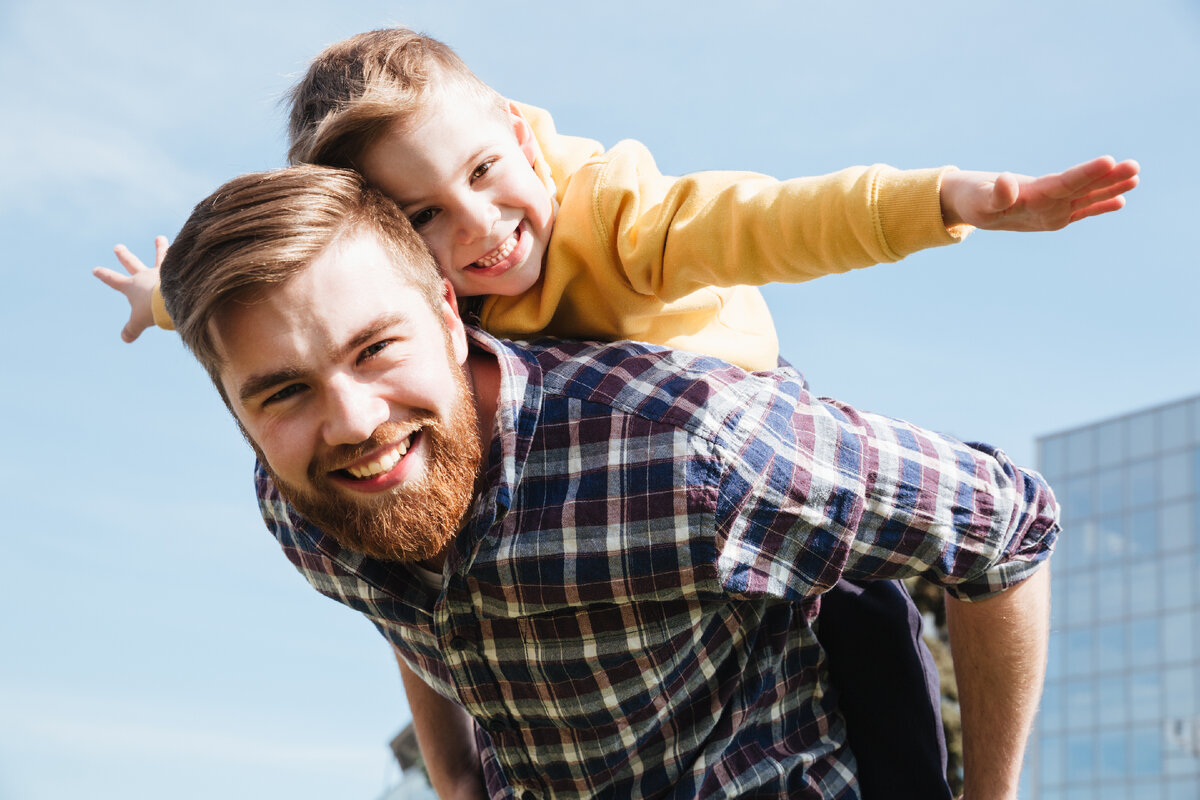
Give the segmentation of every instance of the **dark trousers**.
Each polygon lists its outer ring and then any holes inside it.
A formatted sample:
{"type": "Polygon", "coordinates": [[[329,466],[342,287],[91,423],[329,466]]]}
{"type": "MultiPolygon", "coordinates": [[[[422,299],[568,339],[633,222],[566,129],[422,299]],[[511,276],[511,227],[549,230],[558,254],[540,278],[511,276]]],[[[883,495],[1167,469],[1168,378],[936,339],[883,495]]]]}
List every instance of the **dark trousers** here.
{"type": "Polygon", "coordinates": [[[858,584],[843,580],[823,596],[818,617],[817,635],[828,656],[830,677],[846,722],[848,740],[857,762],[863,800],[953,800],[945,776],[947,752],[941,718],[938,674],[930,653],[921,639],[922,620],[906,590],[897,582],[877,581],[858,584]]]}

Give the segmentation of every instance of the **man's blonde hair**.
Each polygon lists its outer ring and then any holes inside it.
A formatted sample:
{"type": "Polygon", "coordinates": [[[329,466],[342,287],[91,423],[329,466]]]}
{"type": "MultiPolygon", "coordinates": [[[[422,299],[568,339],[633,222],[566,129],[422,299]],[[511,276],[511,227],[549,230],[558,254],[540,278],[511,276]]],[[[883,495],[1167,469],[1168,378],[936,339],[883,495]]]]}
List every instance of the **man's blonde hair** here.
{"type": "Polygon", "coordinates": [[[465,93],[465,99],[478,101],[502,114],[507,111],[507,101],[474,74],[449,46],[435,39],[405,28],[390,28],[359,34],[325,48],[311,63],[306,75],[290,92],[289,143],[288,159],[291,164],[309,163],[355,170],[362,153],[391,127],[416,120],[431,101],[453,88],[465,93]]]}
{"type": "Polygon", "coordinates": [[[167,253],[160,272],[160,285],[166,307],[184,343],[204,366],[228,405],[219,375],[223,359],[214,341],[211,323],[230,304],[252,302],[257,293],[282,284],[305,269],[334,241],[352,232],[376,233],[398,273],[436,310],[444,286],[434,258],[392,200],[365,185],[362,176],[352,171],[305,165],[271,171],[247,174],[229,181],[197,205],[167,253]]]}

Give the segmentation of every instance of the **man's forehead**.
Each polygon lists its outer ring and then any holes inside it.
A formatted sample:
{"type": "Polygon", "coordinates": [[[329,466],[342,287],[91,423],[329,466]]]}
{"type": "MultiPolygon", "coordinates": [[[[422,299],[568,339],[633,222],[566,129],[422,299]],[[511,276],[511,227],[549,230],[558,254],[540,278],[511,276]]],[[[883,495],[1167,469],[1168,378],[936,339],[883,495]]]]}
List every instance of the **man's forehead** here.
{"type": "Polygon", "coordinates": [[[279,282],[252,287],[232,295],[218,307],[214,318],[223,320],[249,311],[272,306],[287,308],[318,307],[331,299],[354,300],[359,304],[418,291],[411,272],[397,265],[394,260],[399,257],[374,230],[353,228],[337,236],[306,263],[279,282]]]}
{"type": "Polygon", "coordinates": [[[373,233],[340,237],[317,256],[311,263],[281,283],[249,291],[224,303],[208,323],[219,354],[227,366],[266,362],[356,345],[384,327],[425,322],[433,315],[423,295],[393,262],[393,257],[373,233]]]}

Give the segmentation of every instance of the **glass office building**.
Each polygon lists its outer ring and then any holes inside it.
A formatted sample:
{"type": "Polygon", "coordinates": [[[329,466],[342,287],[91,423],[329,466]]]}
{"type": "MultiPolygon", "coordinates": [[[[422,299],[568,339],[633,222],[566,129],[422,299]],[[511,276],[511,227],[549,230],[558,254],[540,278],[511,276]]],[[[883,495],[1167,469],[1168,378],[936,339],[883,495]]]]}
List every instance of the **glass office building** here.
{"type": "Polygon", "coordinates": [[[1200,396],[1038,439],[1039,468],[1054,487],[1063,511],[1063,529],[1053,561],[1053,608],[1047,683],[1022,778],[1021,797],[1036,800],[1200,800],[1200,513],[1200,396]]]}

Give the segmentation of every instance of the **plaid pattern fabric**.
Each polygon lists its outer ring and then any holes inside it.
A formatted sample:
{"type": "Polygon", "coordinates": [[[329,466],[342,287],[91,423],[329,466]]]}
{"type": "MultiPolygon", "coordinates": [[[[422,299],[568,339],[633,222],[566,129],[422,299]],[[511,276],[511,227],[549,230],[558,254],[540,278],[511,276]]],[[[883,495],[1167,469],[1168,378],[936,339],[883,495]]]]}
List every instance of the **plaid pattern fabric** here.
{"type": "Polygon", "coordinates": [[[421,582],[404,564],[375,561],[343,549],[292,511],[260,468],[256,482],[264,519],[289,558],[317,590],[366,615],[433,689],[463,705],[474,716],[491,797],[858,798],[853,764],[811,625],[820,595],[842,575],[859,579],[926,575],[965,599],[983,598],[1023,580],[1048,556],[1058,529],[1056,501],[1039,475],[1015,468],[1002,453],[810,396],[794,370],[749,374],[712,359],[635,343],[601,344],[552,341],[513,346],[472,330],[474,346],[496,353],[503,370],[501,400],[484,483],[446,564],[441,591],[421,582]]]}

